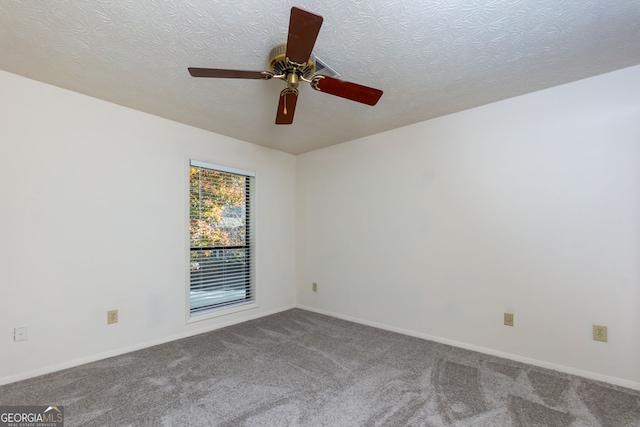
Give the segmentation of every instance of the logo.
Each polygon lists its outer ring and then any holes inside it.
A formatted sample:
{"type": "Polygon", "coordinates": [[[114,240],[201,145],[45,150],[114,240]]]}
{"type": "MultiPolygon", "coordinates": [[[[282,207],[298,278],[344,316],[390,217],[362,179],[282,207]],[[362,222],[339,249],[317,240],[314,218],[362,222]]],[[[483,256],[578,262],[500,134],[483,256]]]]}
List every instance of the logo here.
{"type": "Polygon", "coordinates": [[[0,406],[0,427],[64,427],[64,410],[63,406],[0,406]]]}

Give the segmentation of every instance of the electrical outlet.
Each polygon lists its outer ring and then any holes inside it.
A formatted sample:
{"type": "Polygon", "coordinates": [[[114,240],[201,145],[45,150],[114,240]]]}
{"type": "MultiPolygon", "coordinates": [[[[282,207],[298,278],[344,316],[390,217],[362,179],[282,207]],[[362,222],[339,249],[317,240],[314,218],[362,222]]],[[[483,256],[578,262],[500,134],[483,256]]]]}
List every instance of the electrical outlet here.
{"type": "Polygon", "coordinates": [[[111,310],[107,312],[107,324],[113,324],[118,322],[118,310],[111,310]]]}
{"type": "Polygon", "coordinates": [[[15,327],[14,330],[14,341],[26,341],[27,339],[27,326],[21,326],[19,327],[15,327]]]}
{"type": "Polygon", "coordinates": [[[509,326],[514,326],[514,317],[513,313],[504,313],[504,325],[509,326]]]}
{"type": "Polygon", "coordinates": [[[318,283],[314,282],[312,284],[312,290],[313,292],[317,292],[317,284],[318,283]]]}
{"type": "Polygon", "coordinates": [[[593,340],[602,341],[602,342],[606,342],[608,341],[607,332],[607,326],[599,325],[593,325],[593,340]]]}

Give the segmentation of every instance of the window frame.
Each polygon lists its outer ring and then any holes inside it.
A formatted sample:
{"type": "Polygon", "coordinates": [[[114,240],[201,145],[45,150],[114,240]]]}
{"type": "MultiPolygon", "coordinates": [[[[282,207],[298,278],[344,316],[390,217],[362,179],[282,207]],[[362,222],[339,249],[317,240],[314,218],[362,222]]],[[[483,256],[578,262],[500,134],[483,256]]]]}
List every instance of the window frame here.
{"type": "Polygon", "coordinates": [[[186,163],[185,184],[186,188],[185,205],[186,215],[185,250],[185,284],[185,309],[186,323],[191,323],[238,312],[258,308],[258,289],[256,276],[256,201],[257,175],[255,171],[228,166],[188,157],[186,163]],[[210,169],[221,172],[246,176],[252,178],[248,203],[250,207],[249,222],[249,246],[251,255],[249,268],[253,297],[251,301],[241,301],[237,303],[219,307],[215,307],[195,313],[191,313],[191,277],[190,266],[191,262],[190,221],[190,170],[191,166],[210,169]]]}

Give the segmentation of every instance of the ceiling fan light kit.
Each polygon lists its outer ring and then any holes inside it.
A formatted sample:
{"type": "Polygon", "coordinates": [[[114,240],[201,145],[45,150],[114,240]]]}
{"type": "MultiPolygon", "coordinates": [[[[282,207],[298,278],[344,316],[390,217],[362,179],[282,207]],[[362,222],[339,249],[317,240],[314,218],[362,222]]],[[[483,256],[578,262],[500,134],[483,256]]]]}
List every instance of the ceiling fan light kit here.
{"type": "Polygon", "coordinates": [[[267,80],[275,78],[286,82],[286,86],[280,94],[275,124],[292,124],[298,95],[298,86],[300,81],[309,83],[314,90],[373,106],[378,102],[383,92],[378,89],[340,80],[329,76],[320,74],[314,75],[316,67],[311,54],[320,30],[323,21],[322,17],[293,6],[291,10],[287,43],[278,45],[272,49],[269,55],[269,65],[270,71],[254,71],[200,68],[192,67],[188,68],[192,77],[255,79],[267,80]]]}

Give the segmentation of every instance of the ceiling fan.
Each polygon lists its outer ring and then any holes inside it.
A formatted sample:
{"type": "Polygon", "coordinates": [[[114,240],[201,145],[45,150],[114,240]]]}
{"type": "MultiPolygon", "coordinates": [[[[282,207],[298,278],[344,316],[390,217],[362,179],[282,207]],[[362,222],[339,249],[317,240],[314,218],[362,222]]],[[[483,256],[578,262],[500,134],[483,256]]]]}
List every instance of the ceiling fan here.
{"type": "Polygon", "coordinates": [[[193,77],[259,79],[267,80],[273,78],[284,80],[287,88],[281,90],[275,124],[292,124],[298,95],[298,85],[300,81],[307,82],[315,90],[369,105],[374,106],[383,94],[381,90],[368,87],[319,74],[315,75],[315,64],[311,54],[323,21],[322,17],[292,6],[290,18],[287,42],[277,46],[271,50],[269,64],[271,71],[253,71],[188,67],[189,72],[193,77]]]}

